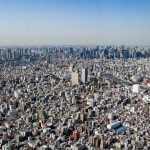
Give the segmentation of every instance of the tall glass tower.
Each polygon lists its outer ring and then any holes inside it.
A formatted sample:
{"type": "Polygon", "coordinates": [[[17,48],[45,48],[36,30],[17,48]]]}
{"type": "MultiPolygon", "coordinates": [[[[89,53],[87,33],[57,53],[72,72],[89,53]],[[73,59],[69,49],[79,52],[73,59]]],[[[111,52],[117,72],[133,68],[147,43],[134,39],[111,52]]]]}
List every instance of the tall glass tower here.
{"type": "Polygon", "coordinates": [[[82,67],[82,81],[83,83],[87,83],[88,81],[88,67],[84,67],[83,69],[82,67]]]}

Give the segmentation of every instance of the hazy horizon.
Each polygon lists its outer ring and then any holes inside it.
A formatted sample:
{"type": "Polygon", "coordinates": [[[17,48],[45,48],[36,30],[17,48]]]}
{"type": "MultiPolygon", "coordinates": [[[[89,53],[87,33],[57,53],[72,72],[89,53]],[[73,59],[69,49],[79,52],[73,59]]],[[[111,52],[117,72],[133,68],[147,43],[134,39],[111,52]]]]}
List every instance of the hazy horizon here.
{"type": "Polygon", "coordinates": [[[150,46],[150,19],[150,0],[73,0],[24,0],[26,1],[18,0],[1,0],[0,3],[0,44],[1,46],[20,45],[123,45],[137,45],[150,46]]]}

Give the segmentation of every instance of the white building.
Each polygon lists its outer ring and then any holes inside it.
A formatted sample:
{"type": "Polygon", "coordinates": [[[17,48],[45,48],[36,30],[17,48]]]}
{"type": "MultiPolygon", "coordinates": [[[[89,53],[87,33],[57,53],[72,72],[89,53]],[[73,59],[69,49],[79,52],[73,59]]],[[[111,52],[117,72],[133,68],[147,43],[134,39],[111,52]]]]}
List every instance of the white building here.
{"type": "Polygon", "coordinates": [[[132,87],[132,92],[137,93],[139,93],[141,90],[139,84],[134,84],[132,87]]]}
{"type": "Polygon", "coordinates": [[[113,120],[114,118],[114,114],[113,113],[109,113],[108,116],[109,120],[113,120]]]}
{"type": "Polygon", "coordinates": [[[150,96],[148,95],[144,95],[142,99],[142,100],[146,102],[150,101],[150,96]]]}

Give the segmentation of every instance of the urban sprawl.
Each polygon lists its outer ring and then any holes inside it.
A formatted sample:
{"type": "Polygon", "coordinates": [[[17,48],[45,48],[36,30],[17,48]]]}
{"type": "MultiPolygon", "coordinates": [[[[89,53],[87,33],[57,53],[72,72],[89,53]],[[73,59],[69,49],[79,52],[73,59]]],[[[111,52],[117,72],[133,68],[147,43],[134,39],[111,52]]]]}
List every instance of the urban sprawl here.
{"type": "Polygon", "coordinates": [[[4,47],[0,48],[0,149],[5,150],[105,150],[150,150],[150,48],[132,47],[123,46],[45,46],[23,47],[4,47]]]}

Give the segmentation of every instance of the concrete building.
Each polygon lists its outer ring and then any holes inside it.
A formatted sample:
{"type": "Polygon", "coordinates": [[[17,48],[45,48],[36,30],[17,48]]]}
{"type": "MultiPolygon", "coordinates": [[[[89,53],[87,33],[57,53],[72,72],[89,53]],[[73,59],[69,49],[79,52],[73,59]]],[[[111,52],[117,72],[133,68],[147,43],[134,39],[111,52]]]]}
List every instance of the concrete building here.
{"type": "Polygon", "coordinates": [[[139,93],[141,90],[139,84],[134,84],[132,87],[132,92],[137,93],[139,93]]]}
{"type": "Polygon", "coordinates": [[[72,83],[78,85],[79,83],[79,73],[77,72],[72,72],[71,75],[71,79],[72,83]]]}
{"type": "Polygon", "coordinates": [[[83,66],[82,71],[82,81],[83,83],[87,83],[88,81],[88,67],[86,67],[84,68],[83,66]]]}

